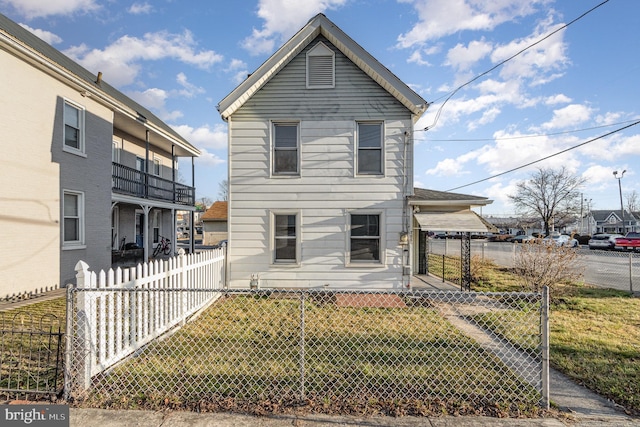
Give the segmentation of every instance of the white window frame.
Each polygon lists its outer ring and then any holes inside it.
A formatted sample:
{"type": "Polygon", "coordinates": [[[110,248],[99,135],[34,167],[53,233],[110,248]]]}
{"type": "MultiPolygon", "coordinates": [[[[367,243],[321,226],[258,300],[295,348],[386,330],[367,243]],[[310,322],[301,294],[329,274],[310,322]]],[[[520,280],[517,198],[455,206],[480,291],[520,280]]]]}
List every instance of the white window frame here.
{"type": "Polygon", "coordinates": [[[271,176],[280,177],[299,177],[301,168],[300,163],[300,123],[296,121],[273,121],[271,124],[271,176]],[[288,126],[296,128],[296,145],[295,149],[296,153],[296,171],[292,172],[285,171],[287,172],[276,171],[276,151],[293,151],[295,148],[287,147],[276,148],[276,128],[279,126],[288,126]]]}
{"type": "MultiPolygon", "coordinates": [[[[346,234],[346,267],[384,267],[386,262],[386,253],[384,235],[385,237],[385,217],[384,212],[369,210],[360,210],[351,212],[347,215],[346,234]],[[378,254],[379,260],[351,260],[351,243],[352,237],[351,233],[352,227],[352,215],[373,215],[378,217],[379,224],[378,225],[378,237],[379,241],[378,246],[379,253],[378,254]]],[[[372,236],[362,236],[362,238],[369,238],[372,236]]]]}
{"type": "Polygon", "coordinates": [[[156,176],[160,177],[161,173],[162,161],[160,157],[154,154],[152,159],[150,161],[150,174],[156,176]]]}
{"type": "Polygon", "coordinates": [[[113,138],[112,155],[112,162],[116,163],[120,163],[122,147],[122,144],[120,140],[114,139],[113,138]]]}
{"type": "Polygon", "coordinates": [[[306,59],[306,89],[326,89],[335,88],[335,52],[332,50],[322,42],[318,42],[314,47],[307,52],[306,59]],[[330,83],[323,83],[321,84],[313,82],[314,78],[313,75],[314,67],[319,65],[326,69],[330,68],[329,72],[330,74],[330,83]],[[319,63],[315,61],[319,59],[325,63],[319,63]]]}
{"type": "Polygon", "coordinates": [[[85,138],[85,108],[82,106],[74,102],[64,98],[63,103],[63,138],[62,136],[63,151],[73,154],[86,157],[85,138]],[[67,125],[67,107],[70,107],[76,110],[78,115],[77,119],[78,121],[77,125],[78,139],[78,148],[67,145],[66,141],[67,125]]]}
{"type": "Polygon", "coordinates": [[[63,249],[79,249],[85,247],[85,209],[84,211],[85,197],[84,192],[64,189],[62,193],[62,231],[62,243],[63,249]],[[66,218],[73,218],[78,220],[78,240],[65,240],[65,234],[66,218]],[[67,195],[71,195],[76,197],[76,204],[77,215],[73,216],[67,215],[65,211],[65,200],[67,195]]]}
{"type": "Polygon", "coordinates": [[[378,176],[385,176],[385,127],[383,121],[357,121],[355,128],[355,176],[362,176],[371,177],[378,176]],[[365,150],[380,150],[380,172],[360,172],[360,149],[365,150]],[[380,147],[360,147],[360,125],[375,125],[380,127],[380,147]]]}
{"type": "Polygon", "coordinates": [[[283,267],[298,267],[301,263],[301,216],[299,211],[291,210],[279,210],[270,212],[270,242],[271,262],[272,266],[283,267]],[[276,234],[276,216],[295,216],[295,260],[280,260],[276,259],[276,241],[278,237],[276,234]]]}

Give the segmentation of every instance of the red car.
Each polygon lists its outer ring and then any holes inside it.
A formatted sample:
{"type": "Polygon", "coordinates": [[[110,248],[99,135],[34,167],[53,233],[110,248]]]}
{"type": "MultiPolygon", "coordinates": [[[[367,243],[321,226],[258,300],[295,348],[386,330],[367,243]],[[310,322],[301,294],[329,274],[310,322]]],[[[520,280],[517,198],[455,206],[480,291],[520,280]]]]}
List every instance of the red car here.
{"type": "Polygon", "coordinates": [[[619,237],[615,239],[615,244],[616,248],[624,249],[629,250],[640,250],[640,232],[629,232],[623,237],[619,237]]]}

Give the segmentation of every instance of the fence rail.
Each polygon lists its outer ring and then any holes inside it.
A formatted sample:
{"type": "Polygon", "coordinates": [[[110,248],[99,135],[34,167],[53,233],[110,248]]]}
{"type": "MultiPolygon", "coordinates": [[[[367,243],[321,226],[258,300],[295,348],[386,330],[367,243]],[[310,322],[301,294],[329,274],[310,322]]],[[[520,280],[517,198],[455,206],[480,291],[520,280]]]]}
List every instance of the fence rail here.
{"type": "Polygon", "coordinates": [[[215,291],[224,287],[224,248],[187,255],[182,255],[165,260],[157,260],[126,269],[118,268],[99,273],[91,272],[88,265],[80,260],[76,267],[76,286],[69,286],[67,293],[67,333],[74,338],[67,340],[67,365],[74,367],[67,370],[66,382],[75,382],[88,389],[92,378],[178,326],[183,325],[189,317],[213,302],[218,295],[215,291]],[[199,292],[186,292],[197,288],[199,292]]]}
{"type": "MultiPolygon", "coordinates": [[[[168,404],[203,410],[239,408],[246,412],[285,411],[303,403],[317,410],[366,410],[372,406],[414,403],[429,408],[491,407],[517,411],[528,408],[548,407],[548,332],[544,325],[548,318],[548,306],[545,294],[410,291],[378,292],[287,290],[232,290],[217,289],[215,300],[194,319],[170,335],[147,344],[126,360],[92,376],[88,389],[82,377],[72,376],[68,388],[70,397],[90,405],[100,405],[106,397],[111,407],[137,407],[158,408],[168,404]]],[[[149,289],[127,289],[130,301],[146,298],[170,301],[172,297],[206,299],[212,289],[187,289],[181,290],[149,289]]],[[[95,290],[75,287],[68,294],[72,305],[97,314],[100,301],[86,297],[95,290]]],[[[82,347],[87,341],[81,319],[75,318],[69,340],[75,348],[82,347]]],[[[82,371],[86,365],[82,352],[74,352],[69,364],[71,371],[82,371]]],[[[105,317],[91,316],[109,324],[117,324],[118,310],[110,310],[105,317]]],[[[100,353],[100,340],[96,340],[95,359],[100,353]]]]}
{"type": "MultiPolygon", "coordinates": [[[[582,276],[585,283],[597,286],[611,288],[635,293],[640,292],[640,253],[620,251],[590,250],[584,247],[577,249],[578,255],[577,260],[583,268],[582,276]]],[[[461,240],[449,239],[429,239],[429,273],[441,276],[441,264],[446,258],[446,280],[456,283],[460,283],[461,271],[454,267],[455,263],[459,262],[461,250],[461,240]]],[[[514,267],[517,253],[523,245],[506,242],[488,242],[475,240],[471,242],[471,255],[485,260],[491,260],[500,266],[514,267]]]]}

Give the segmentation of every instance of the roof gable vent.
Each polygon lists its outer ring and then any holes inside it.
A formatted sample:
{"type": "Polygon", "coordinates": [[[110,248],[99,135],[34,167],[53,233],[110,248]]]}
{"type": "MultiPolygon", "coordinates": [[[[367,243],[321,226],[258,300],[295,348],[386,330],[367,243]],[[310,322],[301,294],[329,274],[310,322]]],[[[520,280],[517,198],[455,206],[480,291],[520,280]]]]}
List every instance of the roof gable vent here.
{"type": "Polygon", "coordinates": [[[326,88],[335,88],[335,53],[322,42],[318,42],[313,48],[308,51],[307,56],[307,88],[311,89],[326,88]]]}

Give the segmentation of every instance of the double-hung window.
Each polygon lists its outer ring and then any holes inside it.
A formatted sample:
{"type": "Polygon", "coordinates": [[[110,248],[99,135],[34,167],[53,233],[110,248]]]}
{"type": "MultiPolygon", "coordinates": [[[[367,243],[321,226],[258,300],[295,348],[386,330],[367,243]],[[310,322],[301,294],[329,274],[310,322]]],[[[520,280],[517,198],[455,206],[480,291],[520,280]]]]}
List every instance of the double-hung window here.
{"type": "Polygon", "coordinates": [[[350,214],[350,263],[380,263],[381,244],[380,214],[350,214]]]}
{"type": "Polygon", "coordinates": [[[381,122],[359,122],[357,125],[357,174],[362,175],[382,175],[384,158],[383,153],[383,127],[381,122]]]}
{"type": "Polygon", "coordinates": [[[84,139],[84,109],[79,106],[68,101],[64,101],[64,110],[63,114],[64,124],[64,150],[67,151],[78,154],[84,154],[85,150],[84,139]]]}
{"type": "Polygon", "coordinates": [[[83,193],[79,192],[64,190],[63,193],[63,246],[73,246],[84,245],[84,197],[83,193]]]}
{"type": "Polygon", "coordinates": [[[273,123],[273,175],[299,175],[299,144],[298,131],[299,127],[297,123],[273,123]]]}
{"type": "Polygon", "coordinates": [[[298,263],[298,216],[294,213],[277,213],[273,215],[274,235],[274,263],[298,263]]]}

